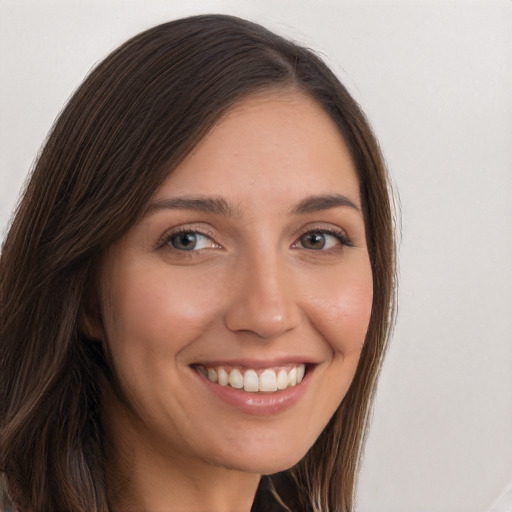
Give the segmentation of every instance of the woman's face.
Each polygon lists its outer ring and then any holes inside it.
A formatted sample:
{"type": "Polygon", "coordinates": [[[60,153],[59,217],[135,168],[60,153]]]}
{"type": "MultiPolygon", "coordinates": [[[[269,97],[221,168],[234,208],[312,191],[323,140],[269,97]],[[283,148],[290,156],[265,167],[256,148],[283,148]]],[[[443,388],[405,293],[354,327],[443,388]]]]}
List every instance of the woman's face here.
{"type": "Polygon", "coordinates": [[[368,326],[372,302],[372,275],[366,243],[358,180],[347,146],[329,116],[312,100],[298,92],[286,91],[252,95],[232,109],[156,191],[144,217],[108,252],[102,267],[104,335],[126,402],[111,397],[106,403],[106,414],[110,429],[136,453],[141,449],[186,467],[206,464],[257,473],[271,473],[288,468],[300,460],[320,434],[346,394],[358,362],[368,326]]]}

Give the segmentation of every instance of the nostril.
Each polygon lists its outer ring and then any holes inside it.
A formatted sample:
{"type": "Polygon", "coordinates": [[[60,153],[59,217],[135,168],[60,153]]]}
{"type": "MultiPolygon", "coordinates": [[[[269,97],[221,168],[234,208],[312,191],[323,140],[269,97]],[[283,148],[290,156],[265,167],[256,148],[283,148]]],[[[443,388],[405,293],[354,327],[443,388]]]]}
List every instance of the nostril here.
{"type": "Polygon", "coordinates": [[[293,304],[279,304],[275,303],[271,304],[254,301],[251,298],[244,301],[239,300],[235,301],[228,310],[225,317],[225,322],[228,329],[234,332],[249,332],[255,334],[258,338],[265,339],[277,337],[296,326],[298,316],[293,312],[294,307],[293,304]]]}

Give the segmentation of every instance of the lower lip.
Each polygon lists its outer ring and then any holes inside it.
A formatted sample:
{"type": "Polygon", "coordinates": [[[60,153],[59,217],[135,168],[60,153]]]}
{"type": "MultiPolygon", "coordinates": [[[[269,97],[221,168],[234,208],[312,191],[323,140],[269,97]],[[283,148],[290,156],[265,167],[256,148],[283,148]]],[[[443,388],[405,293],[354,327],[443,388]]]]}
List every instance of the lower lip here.
{"type": "Polygon", "coordinates": [[[281,413],[294,405],[304,394],[307,390],[311,376],[313,368],[308,366],[306,373],[302,381],[296,385],[287,389],[274,392],[248,392],[227,386],[223,386],[212,382],[192,368],[192,370],[211,393],[229,405],[236,408],[242,412],[247,414],[259,416],[266,416],[281,413]]]}

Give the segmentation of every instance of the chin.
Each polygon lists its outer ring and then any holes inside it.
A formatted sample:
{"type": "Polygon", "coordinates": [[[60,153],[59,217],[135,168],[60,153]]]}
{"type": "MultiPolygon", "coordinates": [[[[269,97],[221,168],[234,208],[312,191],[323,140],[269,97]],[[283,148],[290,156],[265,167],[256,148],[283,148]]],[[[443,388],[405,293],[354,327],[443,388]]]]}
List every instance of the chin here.
{"type": "Polygon", "coordinates": [[[232,452],[230,456],[217,460],[217,465],[233,470],[264,475],[268,475],[284,471],[291,468],[301,461],[308,451],[309,447],[294,446],[286,450],[272,448],[267,450],[262,448],[256,449],[254,453],[246,451],[243,455],[240,451],[235,459],[232,452]]]}

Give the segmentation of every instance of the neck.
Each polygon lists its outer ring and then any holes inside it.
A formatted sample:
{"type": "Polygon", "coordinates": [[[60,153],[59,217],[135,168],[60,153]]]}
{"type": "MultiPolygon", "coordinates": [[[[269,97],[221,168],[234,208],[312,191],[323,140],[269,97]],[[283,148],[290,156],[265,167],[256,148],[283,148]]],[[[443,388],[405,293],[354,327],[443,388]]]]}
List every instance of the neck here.
{"type": "Polygon", "coordinates": [[[110,484],[112,508],[114,512],[239,512],[250,512],[259,481],[227,470],[220,469],[207,475],[193,475],[171,471],[148,471],[147,469],[131,468],[130,473],[117,474],[115,480],[110,484]]]}

